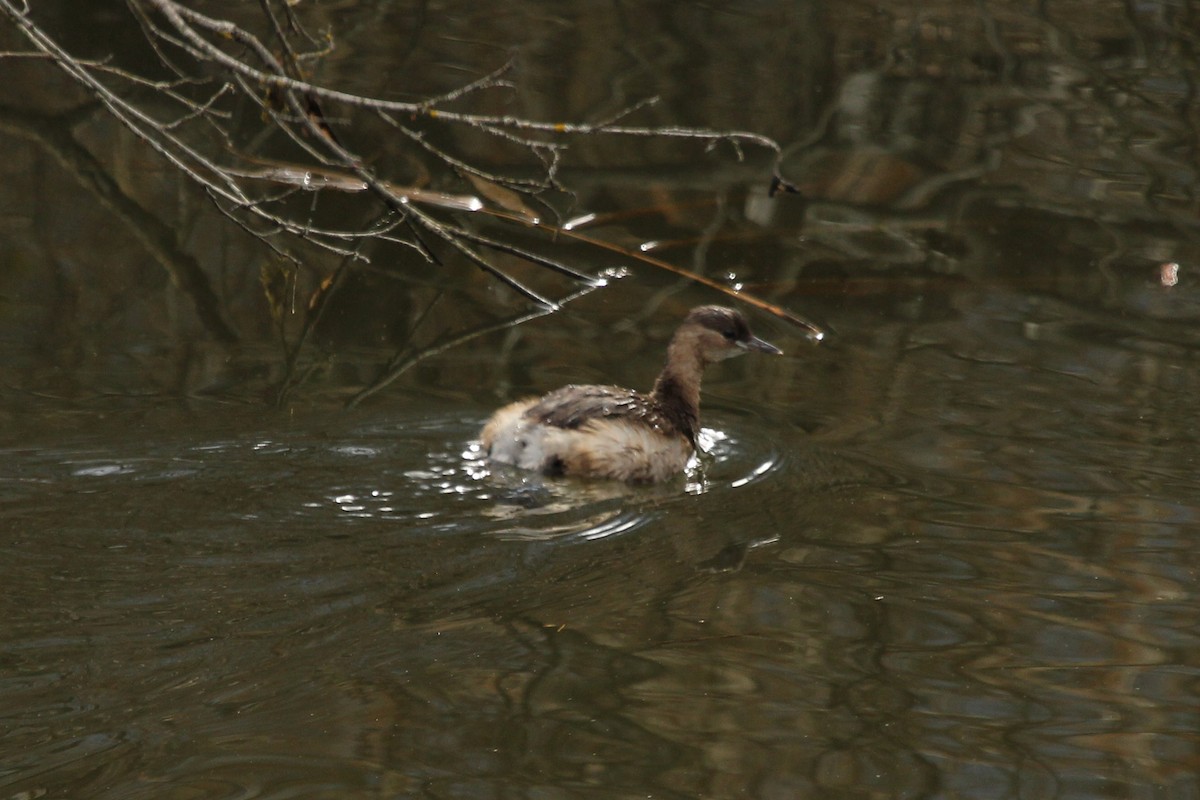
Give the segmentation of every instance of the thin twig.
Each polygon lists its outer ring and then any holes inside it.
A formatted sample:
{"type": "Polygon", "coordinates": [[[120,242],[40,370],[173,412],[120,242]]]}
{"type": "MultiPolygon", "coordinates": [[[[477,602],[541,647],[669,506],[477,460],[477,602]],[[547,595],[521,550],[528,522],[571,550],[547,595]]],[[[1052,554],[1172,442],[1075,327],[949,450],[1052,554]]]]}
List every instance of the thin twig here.
{"type": "Polygon", "coordinates": [[[600,288],[603,284],[596,283],[581,288],[547,306],[543,306],[527,312],[463,332],[405,356],[394,358],[376,380],[347,401],[346,408],[353,408],[388,386],[414,366],[423,361],[478,338],[498,331],[517,326],[552,313],[571,302],[600,288]]]}
{"type": "Polygon", "coordinates": [[[230,22],[211,18],[168,0],[147,0],[158,9],[197,50],[231,70],[262,84],[305,93],[357,107],[404,113],[501,131],[536,131],[560,135],[604,134],[649,137],[668,137],[708,141],[747,142],[763,147],[779,155],[782,149],[772,138],[754,132],[733,130],[721,131],[684,127],[621,126],[602,123],[579,123],[538,121],[511,115],[484,115],[450,111],[434,107],[427,101],[413,103],[373,98],[325,88],[275,72],[264,72],[234,58],[199,35],[189,22],[249,46],[268,64],[275,60],[258,39],[230,22]]]}

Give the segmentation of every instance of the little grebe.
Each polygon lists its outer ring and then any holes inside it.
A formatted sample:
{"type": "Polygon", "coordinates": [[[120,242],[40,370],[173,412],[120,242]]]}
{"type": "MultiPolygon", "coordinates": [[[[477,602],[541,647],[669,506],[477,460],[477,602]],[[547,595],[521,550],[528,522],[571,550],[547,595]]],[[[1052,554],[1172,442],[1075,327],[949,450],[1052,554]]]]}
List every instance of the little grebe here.
{"type": "Polygon", "coordinates": [[[659,482],[683,471],[697,443],[701,375],[707,365],[749,351],[782,354],[777,347],[754,336],[740,312],[719,306],[704,306],[693,309],[675,332],[668,347],[666,363],[649,395],[614,386],[569,385],[538,398],[526,398],[497,410],[481,431],[481,445],[490,459],[551,475],[614,479],[635,483],[659,482]]]}

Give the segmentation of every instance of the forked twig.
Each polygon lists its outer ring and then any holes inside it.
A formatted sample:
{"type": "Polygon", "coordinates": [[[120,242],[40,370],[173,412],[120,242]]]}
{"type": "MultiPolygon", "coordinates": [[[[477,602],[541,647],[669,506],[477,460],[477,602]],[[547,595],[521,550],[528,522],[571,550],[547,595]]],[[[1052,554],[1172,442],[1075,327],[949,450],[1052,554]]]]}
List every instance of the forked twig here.
{"type": "Polygon", "coordinates": [[[544,306],[463,332],[406,355],[398,355],[392,359],[378,378],[347,401],[346,408],[353,408],[388,386],[414,366],[425,360],[483,336],[516,326],[549,314],[603,286],[603,282],[597,281],[555,301],[553,307],[544,306]]]}

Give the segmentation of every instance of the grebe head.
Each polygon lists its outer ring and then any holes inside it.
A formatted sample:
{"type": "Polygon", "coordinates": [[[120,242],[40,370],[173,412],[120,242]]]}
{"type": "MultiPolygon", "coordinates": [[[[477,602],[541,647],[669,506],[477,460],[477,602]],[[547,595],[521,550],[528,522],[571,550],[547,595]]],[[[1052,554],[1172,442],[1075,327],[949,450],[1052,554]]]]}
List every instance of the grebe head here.
{"type": "Polygon", "coordinates": [[[710,363],[753,351],[779,355],[783,352],[775,346],[753,335],[743,315],[734,309],[718,306],[702,306],[693,309],[687,316],[675,335],[675,339],[688,344],[698,353],[704,363],[710,363]]]}

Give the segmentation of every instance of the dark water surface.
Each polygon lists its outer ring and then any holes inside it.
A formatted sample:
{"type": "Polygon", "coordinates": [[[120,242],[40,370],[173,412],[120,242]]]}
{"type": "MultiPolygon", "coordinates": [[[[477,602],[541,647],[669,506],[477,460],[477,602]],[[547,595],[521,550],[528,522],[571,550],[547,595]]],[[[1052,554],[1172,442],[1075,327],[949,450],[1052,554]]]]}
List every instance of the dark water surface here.
{"type": "MultiPolygon", "coordinates": [[[[143,246],[21,127],[29,89],[64,91],[50,66],[0,61],[14,79],[0,101],[0,235],[0,798],[198,798],[1200,798],[1200,255],[1197,9],[1189,2],[1028,4],[484,4],[377,3],[307,10],[340,41],[320,78],[359,90],[421,97],[453,89],[516,54],[514,112],[545,119],[602,118],[645,95],[661,95],[648,122],[759,130],[784,144],[786,173],[805,193],[767,198],[761,163],[663,141],[578,140],[562,169],[581,213],[608,214],[589,231],[753,292],[830,328],[822,345],[762,313],[750,312],[756,332],[784,348],[785,358],[745,358],[712,367],[705,382],[705,440],[713,458],[673,483],[651,489],[542,480],[482,462],[473,437],[497,403],[569,382],[652,383],[672,328],[690,306],[721,298],[684,280],[604,255],[633,273],[555,314],[436,355],[350,411],[341,402],[374,378],[420,314],[424,288],[362,281],[321,335],[312,376],[277,409],[270,400],[286,369],[260,286],[261,251],[98,115],[79,136],[126,188],[179,229],[179,245],[210,274],[242,343],[216,344],[143,246]]],[[[83,56],[138,34],[112,9],[80,22],[42,3],[51,28],[83,56]]],[[[445,327],[514,301],[478,276],[462,279],[428,318],[445,327]]]]}

